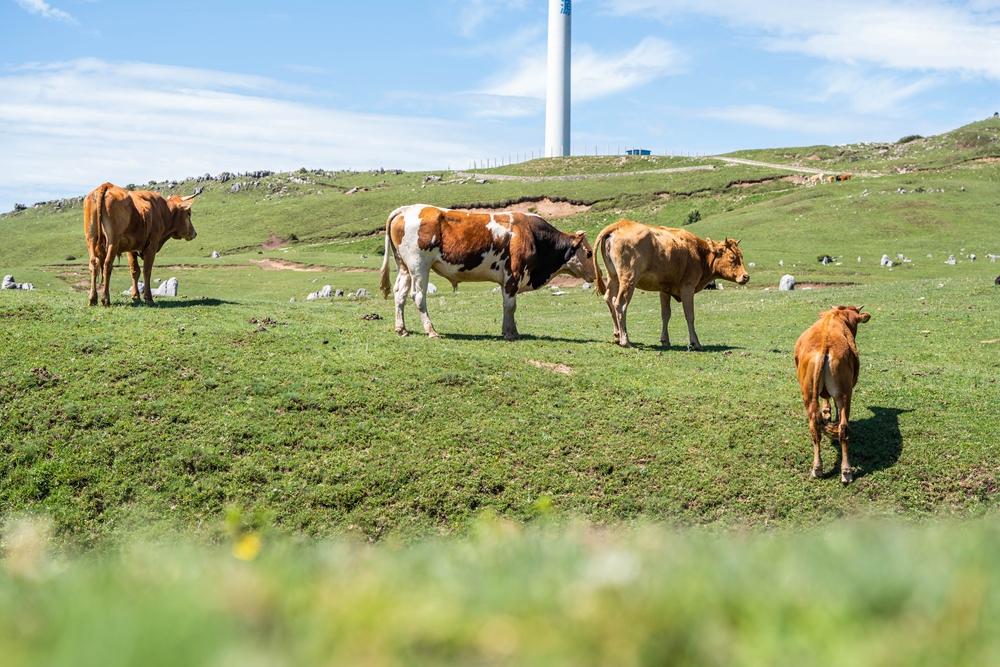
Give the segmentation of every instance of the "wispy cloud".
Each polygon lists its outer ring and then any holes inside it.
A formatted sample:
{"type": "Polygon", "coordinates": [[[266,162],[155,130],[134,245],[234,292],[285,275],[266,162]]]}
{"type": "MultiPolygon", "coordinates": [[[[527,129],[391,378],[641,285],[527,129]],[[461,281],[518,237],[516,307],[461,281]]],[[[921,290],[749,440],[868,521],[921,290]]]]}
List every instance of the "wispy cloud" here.
{"type": "Polygon", "coordinates": [[[268,78],[197,69],[137,63],[114,64],[96,60],[80,60],[66,63],[28,66],[0,78],[0,145],[4,145],[4,158],[0,163],[0,210],[6,210],[16,199],[33,201],[49,195],[83,193],[102,181],[125,183],[187,176],[207,171],[294,168],[305,166],[335,168],[398,167],[408,169],[462,167],[474,156],[499,154],[509,144],[502,128],[484,133],[482,125],[430,118],[354,113],[279,98],[284,85],[268,78]]]}
{"type": "Polygon", "coordinates": [[[863,127],[870,128],[870,124],[851,117],[831,115],[818,115],[788,111],[764,105],[743,105],[708,109],[695,112],[697,116],[725,122],[787,132],[800,133],[820,137],[836,136],[848,132],[857,131],[863,127]]]}
{"type": "MultiPolygon", "coordinates": [[[[639,87],[661,77],[680,72],[685,59],[670,43],[655,37],[647,37],[631,50],[621,54],[607,54],[599,52],[584,44],[575,45],[572,60],[572,75],[571,94],[576,103],[605,97],[639,87]]],[[[502,75],[487,83],[481,93],[485,95],[521,99],[544,99],[546,92],[546,53],[538,51],[523,58],[513,71],[502,75]]],[[[538,106],[518,105],[532,114],[538,110],[538,106]]]]}
{"type": "Polygon", "coordinates": [[[70,23],[75,25],[79,25],[78,21],[72,16],[66,12],[53,7],[43,0],[15,0],[17,4],[30,13],[34,14],[38,14],[45,18],[53,19],[70,23]]]}
{"type": "Polygon", "coordinates": [[[457,26],[461,35],[468,38],[474,36],[482,25],[499,12],[524,9],[528,4],[527,0],[452,0],[452,4],[458,4],[457,26]]]}
{"type": "Polygon", "coordinates": [[[939,75],[922,76],[912,82],[889,74],[869,74],[849,69],[839,69],[820,77],[825,84],[824,89],[817,95],[809,99],[809,102],[828,103],[838,98],[846,99],[853,110],[863,114],[899,114],[901,104],[917,95],[943,83],[943,77],[939,75]]]}
{"type": "Polygon", "coordinates": [[[836,2],[802,2],[798,0],[604,0],[605,9],[614,15],[650,17],[667,22],[685,14],[708,16],[734,27],[762,31],[761,47],[774,51],[798,53],[850,64],[864,62],[895,69],[946,72],[1000,79],[1000,4],[991,1],[949,2],[934,0],[903,2],[896,0],[843,0],[836,2]]]}

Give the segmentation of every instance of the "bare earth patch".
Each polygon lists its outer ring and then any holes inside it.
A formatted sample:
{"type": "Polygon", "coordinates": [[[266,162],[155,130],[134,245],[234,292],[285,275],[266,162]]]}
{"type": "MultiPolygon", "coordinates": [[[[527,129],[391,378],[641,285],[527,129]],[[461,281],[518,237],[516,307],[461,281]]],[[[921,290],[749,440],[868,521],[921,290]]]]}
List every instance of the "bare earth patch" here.
{"type": "Polygon", "coordinates": [[[262,250],[274,250],[289,244],[289,241],[276,236],[273,232],[269,232],[269,239],[262,244],[262,250]]]}
{"type": "Polygon", "coordinates": [[[511,211],[525,213],[536,213],[545,219],[555,219],[569,217],[581,212],[589,211],[591,207],[586,205],[576,205],[566,202],[554,202],[547,198],[536,202],[524,202],[502,209],[477,208],[467,210],[473,213],[483,213],[487,214],[511,211]]]}
{"type": "Polygon", "coordinates": [[[571,375],[575,374],[576,372],[573,368],[561,363],[558,364],[549,362],[545,362],[532,359],[527,359],[526,362],[536,367],[546,369],[558,374],[571,375]]]}
{"type": "Polygon", "coordinates": [[[584,281],[581,279],[571,276],[559,275],[551,279],[545,286],[568,287],[578,287],[582,285],[584,281]]]}
{"type": "Polygon", "coordinates": [[[264,270],[286,270],[306,272],[312,272],[329,271],[330,269],[320,266],[308,266],[298,263],[277,259],[264,259],[260,260],[251,260],[264,270]]]}

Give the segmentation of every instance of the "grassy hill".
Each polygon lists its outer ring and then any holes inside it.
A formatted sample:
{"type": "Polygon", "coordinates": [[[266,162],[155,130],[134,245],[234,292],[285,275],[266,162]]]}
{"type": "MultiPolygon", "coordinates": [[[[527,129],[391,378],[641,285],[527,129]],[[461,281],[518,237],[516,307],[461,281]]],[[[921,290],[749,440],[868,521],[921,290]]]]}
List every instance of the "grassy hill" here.
{"type": "Polygon", "coordinates": [[[113,308],[88,308],[81,204],[71,199],[0,216],[0,272],[36,284],[36,292],[0,291],[0,514],[11,519],[0,532],[0,663],[54,665],[130,657],[143,664],[286,662],[293,664],[770,664],[781,662],[884,664],[990,664],[999,650],[987,621],[998,602],[994,562],[1000,457],[995,408],[1000,402],[1000,267],[986,256],[1000,253],[998,120],[903,144],[795,148],[734,153],[772,166],[736,165],[713,159],[573,157],[508,165],[471,178],[457,174],[305,172],[149,185],[167,194],[205,189],[194,205],[195,242],[168,242],[153,277],[179,277],[181,297],[131,305],[127,263],[115,271],[113,308]],[[547,206],[547,201],[574,204],[555,225],[591,235],[619,217],[688,228],[701,236],[741,238],[752,281],[695,298],[702,353],[687,351],[684,319],[675,308],[671,348],[660,348],[657,295],[639,293],[629,312],[634,349],[614,347],[608,310],[594,292],[568,286],[519,296],[520,342],[500,338],[501,300],[486,283],[431,295],[428,308],[443,341],[392,333],[392,303],[373,296],[305,301],[320,286],[376,292],[385,218],[398,205],[420,201],[455,207],[547,206]],[[854,484],[839,484],[837,450],[824,446],[825,479],[809,478],[812,452],[790,353],[797,336],[831,303],[863,304],[874,317],[858,331],[862,368],[852,414],[854,484]],[[848,182],[808,186],[791,167],[858,173],[848,182]],[[617,174],[599,179],[510,181],[495,176],[560,177],[574,174],[617,174]],[[784,272],[811,289],[775,290],[784,272]],[[712,170],[638,173],[708,164],[712,170]],[[910,259],[884,269],[881,255],[910,259]]]}

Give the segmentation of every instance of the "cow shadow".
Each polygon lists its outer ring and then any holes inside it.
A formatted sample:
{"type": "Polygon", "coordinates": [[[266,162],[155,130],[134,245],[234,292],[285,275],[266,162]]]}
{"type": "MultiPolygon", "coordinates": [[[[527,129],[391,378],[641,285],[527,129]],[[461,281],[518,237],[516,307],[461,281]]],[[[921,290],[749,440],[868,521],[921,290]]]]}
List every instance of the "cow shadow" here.
{"type": "Polygon", "coordinates": [[[157,300],[150,304],[140,301],[131,301],[127,306],[135,308],[149,308],[160,309],[185,308],[199,306],[207,306],[212,307],[226,305],[236,304],[236,302],[212,298],[197,299],[157,300]]]}
{"type": "MultiPolygon", "coordinates": [[[[894,408],[866,406],[874,415],[868,418],[850,421],[851,437],[849,451],[850,461],[855,471],[854,476],[856,480],[878,471],[892,467],[897,463],[903,448],[903,440],[899,423],[899,415],[914,411],[894,408]]],[[[829,475],[839,475],[840,465],[840,449],[837,443],[837,463],[829,475]]]]}
{"type": "MultiPolygon", "coordinates": [[[[639,350],[662,351],[677,351],[682,352],[693,351],[688,344],[674,344],[667,346],[662,345],[658,343],[652,344],[647,344],[639,342],[631,341],[632,347],[639,350]]],[[[746,348],[724,345],[703,345],[699,353],[721,353],[732,350],[742,350],[746,348]]]]}
{"type": "MultiPolygon", "coordinates": [[[[593,339],[571,338],[552,336],[525,334],[520,334],[518,341],[540,341],[570,343],[594,343],[599,341],[593,339]]],[[[486,341],[504,341],[503,335],[442,333],[439,332],[443,340],[451,340],[486,341]]]]}

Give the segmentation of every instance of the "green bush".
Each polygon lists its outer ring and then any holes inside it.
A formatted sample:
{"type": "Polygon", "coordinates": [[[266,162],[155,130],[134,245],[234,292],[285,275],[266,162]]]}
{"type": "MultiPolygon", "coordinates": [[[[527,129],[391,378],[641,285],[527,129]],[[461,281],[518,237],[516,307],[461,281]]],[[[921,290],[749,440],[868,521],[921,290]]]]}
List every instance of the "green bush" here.
{"type": "Polygon", "coordinates": [[[900,144],[904,144],[924,138],[923,136],[919,135],[908,135],[901,138],[897,143],[900,144]]]}
{"type": "Polygon", "coordinates": [[[693,224],[701,220],[702,218],[700,211],[697,209],[692,209],[687,215],[685,224],[693,224]]]}

